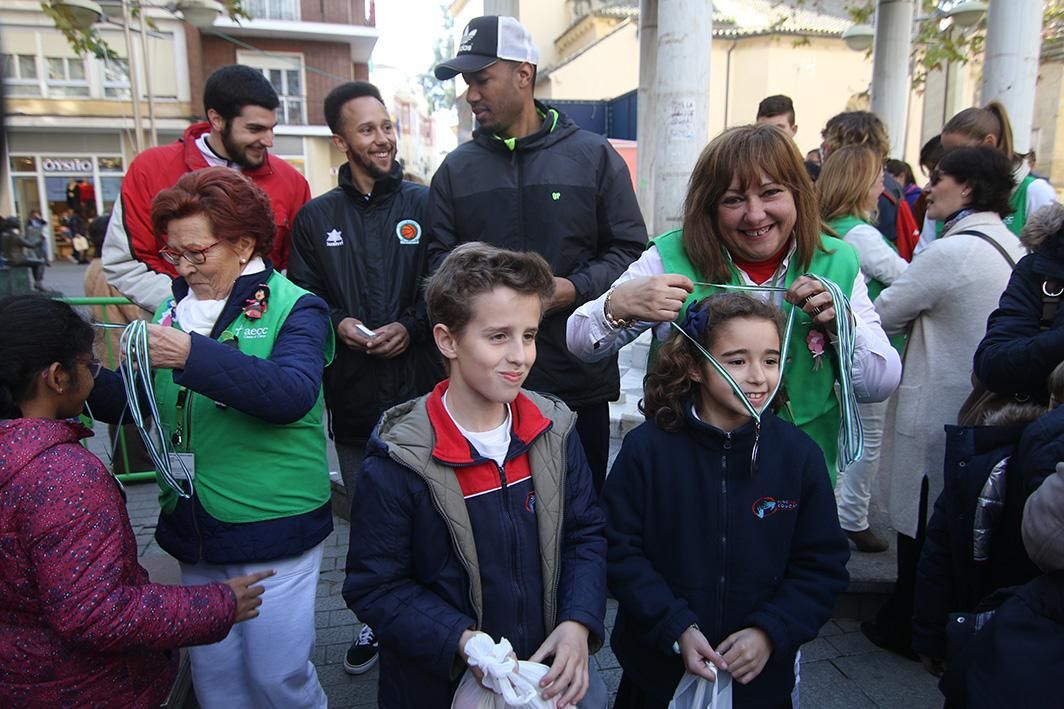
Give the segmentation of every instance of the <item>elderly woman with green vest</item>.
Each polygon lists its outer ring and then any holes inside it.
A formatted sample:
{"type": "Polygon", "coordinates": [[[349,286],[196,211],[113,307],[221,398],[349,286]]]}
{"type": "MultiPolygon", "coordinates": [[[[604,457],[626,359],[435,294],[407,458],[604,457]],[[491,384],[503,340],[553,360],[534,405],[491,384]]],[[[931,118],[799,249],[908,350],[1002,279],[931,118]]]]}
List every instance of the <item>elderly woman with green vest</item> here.
{"type": "Polygon", "coordinates": [[[268,196],[239,172],[225,168],[209,168],[186,174],[174,186],[157,194],[152,207],[153,229],[163,245],[159,255],[177,268],[172,297],[160,306],[147,332],[161,431],[185,465],[174,465],[177,476],[191,478],[192,497],[181,497],[170,485],[161,484],[161,512],[155,536],[160,546],[180,561],[183,583],[198,584],[265,569],[278,572],[263,582],[270,602],[258,618],[235,627],[222,642],[190,649],[196,698],[203,708],[238,706],[325,707],[327,701],[310,658],[315,638],[315,597],[324,540],[332,529],[329,479],[323,431],[322,373],[333,354],[334,341],[326,304],[277,272],[268,260],[275,229],[268,196]]]}
{"type": "MultiPolygon", "coordinates": [[[[883,163],[880,156],[866,145],[850,145],[835,150],[825,162],[816,185],[820,215],[830,231],[856,249],[870,299],[874,302],[882,290],[897,279],[909,264],[899,255],[895,243],[885,237],[875,226],[874,214],[883,186],[883,163]]],[[[859,550],[865,552],[883,552],[889,544],[870,527],[868,515],[872,484],[878,472],[887,402],[870,402],[858,405],[864,436],[864,456],[845,470],[838,500],[840,525],[859,550]]],[[[905,339],[904,333],[890,336],[891,343],[899,353],[903,352],[905,339]]]]}
{"type": "Polygon", "coordinates": [[[806,275],[811,273],[835,282],[850,301],[848,316],[855,329],[855,354],[850,378],[859,401],[883,401],[896,389],[901,373],[899,354],[891,347],[868,296],[856,251],[844,241],[822,234],[814,189],[795,145],[783,131],[769,124],[731,128],[714,139],[703,151],[693,170],[683,208],[683,228],[659,236],[602,297],[584,304],[568,319],[567,346],[578,358],[595,359],[610,355],[651,327],[659,341],[671,335],[668,323],[682,319],[691,303],[721,290],[718,285],[785,287],[786,293],[762,292],[787,311],[798,308],[783,374],[787,400],[781,414],[811,436],[821,447],[834,483],[841,415],[837,394],[836,320],[832,296],[821,282],[806,275]]]}

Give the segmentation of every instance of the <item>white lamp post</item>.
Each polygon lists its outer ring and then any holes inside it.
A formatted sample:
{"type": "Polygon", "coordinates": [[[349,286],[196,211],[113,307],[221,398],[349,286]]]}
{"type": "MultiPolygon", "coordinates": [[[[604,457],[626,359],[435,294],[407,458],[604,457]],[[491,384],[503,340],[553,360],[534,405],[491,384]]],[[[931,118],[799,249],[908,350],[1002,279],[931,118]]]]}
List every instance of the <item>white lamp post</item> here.
{"type": "Polygon", "coordinates": [[[210,27],[223,11],[225,6],[215,0],[178,0],[176,5],[186,22],[200,29],[210,27]]]}
{"type": "Polygon", "coordinates": [[[951,19],[958,27],[965,28],[969,28],[978,24],[988,11],[988,3],[980,0],[967,0],[955,5],[945,12],[945,16],[951,19]]]}
{"type": "Polygon", "coordinates": [[[846,29],[842,34],[842,38],[849,49],[856,51],[866,51],[872,47],[874,36],[874,30],[872,26],[865,24],[855,24],[846,29]]]}
{"type": "Polygon", "coordinates": [[[88,29],[93,24],[99,21],[103,13],[100,5],[92,0],[54,0],[53,6],[75,29],[82,30],[88,29]]]}

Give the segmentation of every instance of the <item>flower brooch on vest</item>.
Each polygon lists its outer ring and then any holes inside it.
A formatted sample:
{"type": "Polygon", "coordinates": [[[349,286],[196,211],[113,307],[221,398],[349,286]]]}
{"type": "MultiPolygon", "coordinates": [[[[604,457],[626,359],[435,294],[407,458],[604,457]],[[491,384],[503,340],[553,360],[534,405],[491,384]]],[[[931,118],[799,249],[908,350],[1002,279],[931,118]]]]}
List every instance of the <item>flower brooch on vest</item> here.
{"type": "Polygon", "coordinates": [[[270,288],[265,284],[259,284],[256,288],[253,297],[246,300],[243,310],[244,316],[249,320],[256,320],[261,318],[267,311],[270,288]]]}
{"type": "Polygon", "coordinates": [[[811,328],[806,338],[806,344],[813,358],[813,371],[817,371],[821,368],[827,339],[823,331],[818,328],[811,328]]]}

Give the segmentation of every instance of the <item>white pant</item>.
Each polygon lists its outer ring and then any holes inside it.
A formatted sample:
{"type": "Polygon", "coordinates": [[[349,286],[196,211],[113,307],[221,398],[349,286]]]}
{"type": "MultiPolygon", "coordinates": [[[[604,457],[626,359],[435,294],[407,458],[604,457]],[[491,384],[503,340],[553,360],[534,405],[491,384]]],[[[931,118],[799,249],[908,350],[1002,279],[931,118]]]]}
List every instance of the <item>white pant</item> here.
{"type": "Polygon", "coordinates": [[[844,472],[838,499],[838,513],[840,525],[844,531],[859,532],[869,528],[868,514],[872,485],[878,473],[887,406],[888,401],[871,403],[862,403],[857,406],[864,433],[864,452],[861,460],[851,465],[844,472]]]}
{"type": "Polygon", "coordinates": [[[315,599],[324,542],[298,556],[263,562],[240,564],[181,564],[183,585],[192,585],[209,583],[268,569],[276,570],[275,575],[260,582],[265,587],[259,616],[233,626],[226,638],[217,643],[189,648],[194,687],[198,704],[205,709],[325,708],[327,700],[310,658],[315,642],[315,599]]]}

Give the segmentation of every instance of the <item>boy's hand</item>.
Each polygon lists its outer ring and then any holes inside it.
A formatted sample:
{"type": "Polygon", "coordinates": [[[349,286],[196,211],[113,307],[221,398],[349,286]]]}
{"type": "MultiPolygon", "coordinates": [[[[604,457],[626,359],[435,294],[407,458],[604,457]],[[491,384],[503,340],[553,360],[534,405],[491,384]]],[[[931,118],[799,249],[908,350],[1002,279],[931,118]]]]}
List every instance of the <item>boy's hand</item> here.
{"type": "Polygon", "coordinates": [[[715,671],[708,665],[711,663],[722,669],[727,670],[728,666],[724,659],[714,650],[709,642],[697,627],[691,625],[680,637],[678,642],[686,671],[710,681],[715,681],[716,677],[715,671]]]}
{"type": "MultiPolygon", "coordinates": [[[[468,641],[482,632],[480,631],[472,630],[468,630],[463,632],[458,645],[458,654],[467,665],[472,672],[479,683],[483,686],[484,672],[479,666],[469,664],[469,658],[466,649],[468,641]]],[[[517,658],[515,654],[511,652],[511,656],[516,662],[517,658]]]]}
{"type": "Polygon", "coordinates": [[[773,649],[772,642],[764,631],[755,627],[750,627],[738,631],[727,637],[718,647],[734,679],[741,684],[747,684],[759,675],[770,656],[773,649]]]}
{"type": "Polygon", "coordinates": [[[541,696],[548,700],[557,695],[562,695],[556,703],[557,709],[576,704],[583,699],[589,685],[588,668],[588,629],[580,623],[573,621],[562,621],[530,658],[530,662],[541,662],[550,656],[554,658],[549,671],[540,681],[540,686],[545,688],[541,696]]]}

